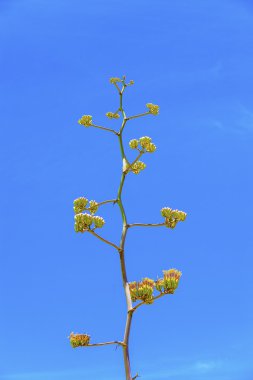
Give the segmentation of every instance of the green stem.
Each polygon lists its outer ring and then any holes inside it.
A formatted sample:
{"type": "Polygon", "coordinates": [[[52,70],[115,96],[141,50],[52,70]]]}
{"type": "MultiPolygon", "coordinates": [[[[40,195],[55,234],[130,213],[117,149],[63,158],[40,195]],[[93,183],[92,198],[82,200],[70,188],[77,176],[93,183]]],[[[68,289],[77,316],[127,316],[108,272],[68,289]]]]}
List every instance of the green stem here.
{"type": "MultiPolygon", "coordinates": [[[[118,202],[117,202],[120,208],[121,214],[122,216],[123,226],[127,226],[127,222],[126,215],[123,204],[121,196],[124,183],[126,174],[123,171],[122,174],[119,188],[118,193],[118,202]]],[[[123,247],[124,249],[124,246],[123,247]]]]}
{"type": "Polygon", "coordinates": [[[122,229],[121,239],[119,248],[120,261],[122,278],[123,286],[125,293],[126,300],[127,306],[127,316],[123,343],[125,344],[123,347],[123,354],[126,380],[132,380],[130,364],[129,351],[129,339],[132,317],[133,312],[132,311],[133,307],[127,278],[127,273],[126,269],[124,252],[125,248],[125,243],[127,231],[128,230],[127,219],[122,200],[122,192],[125,180],[124,166],[127,161],[124,150],[122,135],[126,122],[126,116],[124,111],[123,106],[122,98],[125,85],[124,85],[120,93],[120,106],[119,110],[121,111],[123,119],[122,125],[118,134],[121,154],[123,165],[122,173],[119,187],[117,197],[118,203],[120,210],[123,224],[122,229]]]}
{"type": "Polygon", "coordinates": [[[166,223],[153,223],[155,224],[149,223],[135,223],[131,224],[128,224],[128,228],[129,228],[137,226],[144,227],[155,227],[166,226],[166,223]]]}
{"type": "Polygon", "coordinates": [[[107,131],[111,132],[117,135],[117,132],[115,130],[108,128],[92,124],[91,126],[95,128],[101,129],[107,131]]]}
{"type": "Polygon", "coordinates": [[[116,250],[120,251],[120,247],[119,247],[113,243],[102,237],[92,230],[89,229],[88,232],[92,234],[92,235],[96,237],[105,243],[115,248],[116,250]]]}
{"type": "Polygon", "coordinates": [[[129,120],[140,117],[145,116],[151,113],[149,111],[141,114],[140,114],[132,116],[127,118],[127,120],[129,120]]]}
{"type": "Polygon", "coordinates": [[[128,166],[126,170],[125,169],[125,174],[126,174],[130,171],[133,166],[141,157],[144,153],[144,151],[140,151],[139,155],[138,155],[134,161],[130,164],[128,166]]]}
{"type": "Polygon", "coordinates": [[[93,344],[89,344],[86,346],[84,347],[90,347],[99,346],[110,345],[115,344],[124,346],[124,343],[119,341],[113,341],[111,342],[97,343],[93,344]]]}
{"type": "Polygon", "coordinates": [[[116,199],[112,199],[114,200],[109,200],[103,201],[98,203],[98,207],[99,206],[109,203],[115,203],[113,204],[117,203],[118,200],[116,199]]]}
{"type": "MultiPolygon", "coordinates": [[[[144,302],[142,302],[138,304],[134,307],[133,307],[131,311],[132,313],[141,306],[147,303],[144,302]]],[[[164,296],[165,295],[167,295],[167,293],[160,293],[158,296],[154,297],[153,296],[153,301],[154,301],[164,296]]]]}

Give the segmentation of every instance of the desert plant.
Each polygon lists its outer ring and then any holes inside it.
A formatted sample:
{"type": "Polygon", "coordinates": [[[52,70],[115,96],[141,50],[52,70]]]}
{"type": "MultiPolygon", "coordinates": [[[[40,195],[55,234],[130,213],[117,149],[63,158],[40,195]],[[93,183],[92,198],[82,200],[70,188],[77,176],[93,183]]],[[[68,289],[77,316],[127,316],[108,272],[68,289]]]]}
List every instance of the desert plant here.
{"type": "Polygon", "coordinates": [[[168,207],[161,208],[161,216],[165,219],[159,223],[128,223],[126,214],[122,200],[122,192],[126,176],[132,173],[138,174],[147,167],[140,159],[145,153],[155,153],[156,147],[151,138],[147,136],[133,139],[129,142],[129,147],[136,151],[136,158],[131,163],[127,158],[123,141],[123,132],[127,122],[133,119],[149,115],[155,116],[159,114],[159,106],[151,103],[146,103],[147,111],[133,116],[127,116],[123,107],[123,94],[126,88],[135,84],[132,80],[126,84],[126,77],[121,78],[110,78],[110,83],[114,85],[119,95],[119,108],[114,112],[107,112],[106,115],[109,119],[119,119],[121,113],[122,123],[119,131],[94,124],[91,115],[83,115],[79,120],[79,124],[85,127],[92,127],[104,130],[113,134],[118,137],[120,149],[123,165],[119,188],[115,199],[98,202],[82,197],[74,200],[75,224],[75,231],[81,233],[88,232],[112,247],[118,252],[120,263],[121,272],[127,307],[125,331],[122,340],[118,340],[101,343],[90,343],[90,336],[86,334],[77,334],[71,333],[69,337],[72,347],[93,346],[98,346],[114,344],[122,346],[126,380],[134,380],[140,375],[136,374],[133,378],[131,374],[129,351],[129,337],[133,315],[138,308],[146,304],[151,304],[156,300],[161,297],[168,294],[173,294],[177,287],[181,276],[181,272],[175,269],[164,270],[162,279],[155,280],[148,278],[144,278],[140,281],[128,282],[125,258],[125,245],[127,232],[130,228],[139,227],[156,227],[163,226],[172,229],[176,227],[177,223],[186,219],[186,212],[175,210],[168,207]],[[123,224],[121,238],[118,245],[108,240],[97,233],[98,229],[102,228],[105,222],[101,216],[95,215],[102,205],[108,203],[117,204],[120,210],[123,224]]]}

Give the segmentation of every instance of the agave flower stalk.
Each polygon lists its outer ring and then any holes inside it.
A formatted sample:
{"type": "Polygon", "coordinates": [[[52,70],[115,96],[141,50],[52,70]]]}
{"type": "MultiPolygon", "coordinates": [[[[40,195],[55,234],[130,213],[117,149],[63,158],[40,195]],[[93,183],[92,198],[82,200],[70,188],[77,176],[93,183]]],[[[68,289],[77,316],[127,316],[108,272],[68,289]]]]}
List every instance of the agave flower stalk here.
{"type": "Polygon", "coordinates": [[[129,340],[133,315],[136,310],[143,305],[152,304],[158,299],[166,295],[174,293],[177,288],[181,276],[181,272],[175,269],[163,270],[164,277],[155,281],[147,277],[144,278],[140,281],[129,282],[128,280],[125,256],[125,246],[127,234],[129,229],[135,227],[166,227],[172,229],[176,227],[177,223],[186,219],[186,213],[166,207],[161,209],[161,214],[164,219],[164,222],[152,223],[128,223],[128,220],[122,198],[122,194],[126,177],[132,173],[138,174],[146,168],[146,164],[138,159],[146,153],[154,153],[156,150],[156,146],[150,137],[146,136],[132,139],[129,143],[130,149],[137,150],[137,155],[132,163],[128,160],[125,149],[123,138],[123,133],[126,126],[127,122],[133,119],[149,115],[157,116],[159,113],[159,106],[151,103],[146,104],[148,111],[135,115],[127,117],[125,111],[123,104],[123,94],[126,88],[135,84],[132,80],[126,84],[126,76],[121,77],[110,78],[110,83],[114,85],[119,95],[119,108],[114,112],[106,112],[107,119],[119,119],[121,114],[122,122],[118,131],[114,129],[97,125],[93,123],[93,117],[90,115],[84,115],[79,119],[79,123],[85,127],[94,127],[108,132],[112,132],[118,138],[119,146],[122,162],[122,171],[117,195],[115,199],[98,202],[86,198],[82,196],[74,201],[75,223],[75,232],[89,233],[103,242],[115,249],[119,256],[122,281],[126,302],[126,318],[125,327],[122,340],[114,340],[109,342],[99,343],[90,343],[90,336],[86,334],[77,334],[71,333],[69,339],[73,348],[80,347],[101,346],[115,344],[122,347],[126,380],[135,380],[139,375],[132,376],[131,371],[129,347],[129,340]],[[119,244],[110,241],[96,232],[97,229],[101,230],[105,223],[103,217],[94,214],[104,205],[110,203],[117,204],[121,213],[122,221],[122,230],[119,244]],[[159,294],[155,295],[156,290],[159,294]]]}

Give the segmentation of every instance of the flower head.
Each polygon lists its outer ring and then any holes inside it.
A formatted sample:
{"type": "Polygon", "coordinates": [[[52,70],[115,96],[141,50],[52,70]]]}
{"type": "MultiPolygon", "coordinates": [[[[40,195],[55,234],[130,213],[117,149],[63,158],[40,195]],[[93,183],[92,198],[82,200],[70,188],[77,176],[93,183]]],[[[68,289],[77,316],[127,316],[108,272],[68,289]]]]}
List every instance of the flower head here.
{"type": "Polygon", "coordinates": [[[142,137],[139,139],[140,144],[142,148],[145,148],[151,143],[152,139],[150,137],[146,136],[142,137]]]}
{"type": "Polygon", "coordinates": [[[161,209],[161,214],[165,219],[165,223],[166,227],[171,228],[171,229],[175,228],[177,224],[179,221],[183,221],[185,220],[187,215],[185,212],[177,210],[173,210],[170,208],[166,207],[161,209]]]}
{"type": "Polygon", "coordinates": [[[167,217],[167,218],[171,216],[172,209],[167,207],[165,207],[161,209],[161,214],[163,217],[167,217]]]}
{"type": "Polygon", "coordinates": [[[182,274],[179,270],[173,269],[169,269],[171,270],[165,270],[163,271],[164,277],[163,281],[164,291],[166,293],[173,294],[177,287],[182,274]]]}
{"type": "Polygon", "coordinates": [[[89,210],[91,214],[95,214],[98,209],[98,203],[96,201],[92,200],[89,202],[89,210]]]}
{"type": "Polygon", "coordinates": [[[141,161],[138,161],[131,166],[131,171],[135,174],[139,174],[140,172],[141,171],[145,169],[146,168],[146,164],[141,161]]]}
{"type": "Polygon", "coordinates": [[[155,105],[151,103],[147,103],[146,106],[149,110],[149,114],[150,113],[154,115],[158,115],[159,113],[159,106],[157,105],[155,105]]]}
{"type": "Polygon", "coordinates": [[[93,222],[92,217],[90,214],[85,213],[85,214],[80,213],[75,215],[75,223],[74,227],[76,232],[80,232],[82,233],[88,230],[93,222]]]}
{"type": "Polygon", "coordinates": [[[158,279],[155,284],[156,289],[160,292],[164,291],[163,290],[164,284],[164,280],[162,279],[158,279]]]}
{"type": "Polygon", "coordinates": [[[87,127],[92,126],[92,116],[90,115],[83,115],[78,121],[78,123],[82,125],[87,127]]]}
{"type": "Polygon", "coordinates": [[[148,304],[149,304],[153,302],[153,293],[155,284],[154,280],[148,278],[144,278],[141,282],[133,282],[129,283],[129,286],[131,298],[133,302],[138,301],[136,300],[141,300],[148,304]]]}
{"type": "Polygon", "coordinates": [[[129,287],[131,298],[133,302],[137,301],[138,297],[138,283],[135,281],[129,283],[129,287]]]}
{"type": "Polygon", "coordinates": [[[93,222],[95,226],[95,228],[102,228],[105,223],[105,221],[102,217],[98,216],[94,216],[92,217],[93,221],[93,222]]]}
{"type": "Polygon", "coordinates": [[[72,332],[69,337],[71,346],[74,348],[82,346],[89,346],[90,336],[86,334],[75,334],[72,332]]]}
{"type": "Polygon", "coordinates": [[[156,145],[152,143],[149,143],[146,147],[146,151],[150,153],[152,153],[156,151],[156,145]]]}
{"type": "Polygon", "coordinates": [[[115,113],[111,112],[107,112],[106,115],[108,118],[112,119],[116,119],[120,118],[120,116],[117,112],[115,113]]]}
{"type": "Polygon", "coordinates": [[[111,79],[110,77],[110,83],[114,84],[118,82],[121,82],[121,79],[116,77],[112,77],[111,79]]]}
{"type": "Polygon", "coordinates": [[[138,292],[140,299],[144,301],[146,303],[152,303],[153,301],[153,293],[155,284],[154,280],[148,278],[144,278],[139,284],[138,288],[138,292]]]}
{"type": "Polygon", "coordinates": [[[131,141],[130,139],[129,145],[131,149],[137,149],[138,147],[139,141],[136,139],[132,139],[131,141]]]}
{"type": "Polygon", "coordinates": [[[152,139],[151,138],[147,136],[143,136],[138,139],[134,139],[130,140],[129,145],[131,149],[137,149],[143,153],[150,152],[148,153],[152,153],[155,152],[156,148],[155,144],[152,143],[152,139]],[[140,149],[139,147],[140,144],[140,149]]]}
{"type": "Polygon", "coordinates": [[[73,203],[74,203],[74,208],[73,206],[75,214],[82,213],[80,212],[84,211],[86,206],[88,202],[88,199],[87,199],[83,197],[78,197],[80,198],[75,199],[73,203]]]}

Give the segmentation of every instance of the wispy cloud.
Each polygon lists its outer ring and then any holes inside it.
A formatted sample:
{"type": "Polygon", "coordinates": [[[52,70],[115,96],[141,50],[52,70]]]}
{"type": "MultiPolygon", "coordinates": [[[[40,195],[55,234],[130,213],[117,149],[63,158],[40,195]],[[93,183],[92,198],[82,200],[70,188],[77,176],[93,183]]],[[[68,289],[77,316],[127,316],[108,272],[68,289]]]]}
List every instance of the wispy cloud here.
{"type": "Polygon", "coordinates": [[[242,105],[237,104],[233,110],[233,117],[227,118],[226,115],[220,115],[223,117],[220,119],[214,119],[207,121],[202,121],[199,124],[200,128],[204,125],[215,130],[225,132],[241,134],[249,133],[253,133],[253,110],[249,109],[242,105]]]}
{"type": "Polygon", "coordinates": [[[221,362],[213,361],[199,361],[193,364],[192,370],[200,373],[204,373],[209,372],[213,370],[221,367],[221,362]]]}

